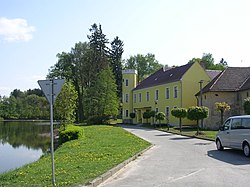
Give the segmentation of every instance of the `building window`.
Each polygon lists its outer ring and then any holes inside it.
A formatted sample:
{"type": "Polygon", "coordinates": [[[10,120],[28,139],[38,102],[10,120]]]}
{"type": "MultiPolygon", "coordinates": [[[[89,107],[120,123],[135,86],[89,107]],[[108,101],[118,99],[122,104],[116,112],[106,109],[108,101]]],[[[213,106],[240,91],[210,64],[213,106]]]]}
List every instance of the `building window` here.
{"type": "Polygon", "coordinates": [[[169,89],[170,88],[166,88],[166,94],[165,92],[166,98],[167,99],[169,99],[170,94],[169,89]]]}
{"type": "Polygon", "coordinates": [[[149,92],[146,92],[146,101],[149,101],[149,92]]]}
{"type": "Polygon", "coordinates": [[[140,92],[139,94],[139,102],[141,102],[141,101],[142,97],[141,99],[142,94],[140,92]]]}
{"type": "Polygon", "coordinates": [[[155,100],[158,100],[159,98],[159,90],[156,90],[155,93],[155,100]]]}
{"type": "Polygon", "coordinates": [[[125,117],[128,117],[129,116],[128,112],[129,113],[127,109],[125,112],[125,117]]]}
{"type": "Polygon", "coordinates": [[[125,94],[125,102],[128,103],[128,94],[125,94]]]}
{"type": "Polygon", "coordinates": [[[155,112],[158,113],[159,109],[157,108],[155,108],[155,112]]]}
{"type": "Polygon", "coordinates": [[[248,98],[249,96],[249,92],[248,91],[246,95],[247,95],[248,98]]]}
{"type": "Polygon", "coordinates": [[[174,98],[177,98],[178,96],[178,87],[176,85],[174,88],[174,98]]]}
{"type": "Polygon", "coordinates": [[[136,103],[136,94],[134,94],[134,103],[136,103]]]}
{"type": "Polygon", "coordinates": [[[125,86],[128,86],[128,79],[126,79],[125,82],[125,86]]]}
{"type": "Polygon", "coordinates": [[[175,109],[178,107],[176,106],[172,107],[175,109]]]}
{"type": "Polygon", "coordinates": [[[167,106],[166,109],[165,114],[166,112],[166,117],[169,117],[169,106],[167,106]]]}

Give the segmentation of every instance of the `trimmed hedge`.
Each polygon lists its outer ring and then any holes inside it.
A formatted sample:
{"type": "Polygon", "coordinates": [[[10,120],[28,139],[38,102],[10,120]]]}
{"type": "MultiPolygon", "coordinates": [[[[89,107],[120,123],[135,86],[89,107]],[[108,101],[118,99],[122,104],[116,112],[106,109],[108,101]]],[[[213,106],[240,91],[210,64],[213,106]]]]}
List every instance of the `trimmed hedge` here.
{"type": "Polygon", "coordinates": [[[60,129],[59,132],[59,139],[60,143],[63,143],[68,141],[73,140],[84,137],[84,129],[81,127],[73,125],[65,125],[67,126],[64,129],[60,129]]]}

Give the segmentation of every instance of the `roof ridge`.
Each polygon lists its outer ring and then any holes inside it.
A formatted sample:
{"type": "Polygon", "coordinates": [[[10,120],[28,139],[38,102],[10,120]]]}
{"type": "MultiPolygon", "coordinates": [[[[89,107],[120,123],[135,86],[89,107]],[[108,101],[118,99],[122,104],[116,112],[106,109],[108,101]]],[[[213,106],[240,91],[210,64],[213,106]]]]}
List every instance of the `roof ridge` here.
{"type": "Polygon", "coordinates": [[[211,90],[219,80],[226,71],[228,68],[228,66],[226,69],[221,72],[214,82],[209,88],[209,90],[211,90]]]}
{"type": "Polygon", "coordinates": [[[245,82],[244,80],[241,86],[240,84],[240,87],[236,90],[241,90],[241,89],[250,78],[250,73],[247,78],[246,77],[245,82]]]}

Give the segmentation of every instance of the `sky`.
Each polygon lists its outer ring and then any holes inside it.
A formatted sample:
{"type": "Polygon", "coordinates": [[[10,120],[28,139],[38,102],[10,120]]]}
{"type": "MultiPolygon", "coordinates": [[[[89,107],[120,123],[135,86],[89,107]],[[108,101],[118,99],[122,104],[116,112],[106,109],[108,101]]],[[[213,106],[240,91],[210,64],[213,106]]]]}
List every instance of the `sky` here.
{"type": "Polygon", "coordinates": [[[39,88],[37,81],[45,79],[49,69],[52,66],[57,62],[57,54],[63,52],[70,52],[75,43],[88,41],[89,29],[93,23],[101,24],[103,32],[111,42],[117,35],[124,43],[124,48],[123,59],[127,59],[131,56],[141,54],[153,53],[160,64],[166,64],[170,66],[177,65],[183,65],[193,58],[201,58],[204,53],[212,53],[216,64],[223,58],[232,67],[250,67],[250,0],[244,0],[132,0],[29,0],[0,0],[0,96],[9,96],[10,92],[17,88],[23,91],[30,89],[39,88]]]}

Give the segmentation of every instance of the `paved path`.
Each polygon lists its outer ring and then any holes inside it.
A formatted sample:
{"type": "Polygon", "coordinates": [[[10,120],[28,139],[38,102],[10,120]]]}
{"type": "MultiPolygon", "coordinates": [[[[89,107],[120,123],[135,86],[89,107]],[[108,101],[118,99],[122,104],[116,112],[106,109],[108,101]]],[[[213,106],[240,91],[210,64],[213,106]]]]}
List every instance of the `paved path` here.
{"type": "Polygon", "coordinates": [[[155,130],[139,128],[139,127],[124,126],[124,129],[156,145],[146,152],[140,157],[129,164],[115,175],[103,183],[98,187],[169,187],[218,187],[223,186],[228,187],[232,186],[243,187],[250,187],[250,158],[245,158],[242,152],[229,149],[222,152],[216,150],[214,142],[181,136],[170,134],[155,130]]]}

